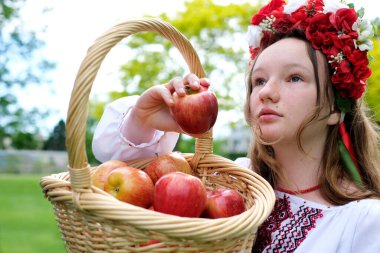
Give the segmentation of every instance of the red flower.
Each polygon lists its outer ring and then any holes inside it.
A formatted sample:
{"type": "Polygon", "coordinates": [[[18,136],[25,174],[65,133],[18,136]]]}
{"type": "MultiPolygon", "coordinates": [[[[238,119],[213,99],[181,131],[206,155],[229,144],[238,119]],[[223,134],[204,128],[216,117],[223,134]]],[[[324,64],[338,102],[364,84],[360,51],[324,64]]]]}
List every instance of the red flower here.
{"type": "Polygon", "coordinates": [[[306,19],[307,15],[308,15],[304,7],[300,7],[299,9],[292,13],[292,15],[291,15],[295,22],[301,21],[306,19]]]}
{"type": "Polygon", "coordinates": [[[274,26],[277,31],[281,33],[285,34],[293,29],[299,24],[297,23],[295,23],[294,20],[292,20],[291,16],[287,14],[284,14],[282,18],[277,18],[275,23],[274,26]]]}
{"type": "Polygon", "coordinates": [[[339,50],[335,47],[325,47],[327,48],[323,48],[322,51],[326,56],[328,61],[332,60],[331,56],[336,57],[341,51],[339,50]]]}
{"type": "MultiPolygon", "coordinates": [[[[343,35],[339,36],[333,35],[332,39],[333,39],[334,46],[340,49],[347,47],[351,48],[352,50],[356,48],[355,47],[354,41],[352,37],[348,35],[343,35]]],[[[336,35],[336,32],[335,33],[336,35]]]]}
{"type": "Polygon", "coordinates": [[[352,86],[353,82],[354,84],[355,79],[354,75],[350,72],[347,72],[345,73],[337,71],[337,73],[332,76],[332,82],[335,87],[335,89],[339,91],[341,96],[345,98],[352,97],[351,91],[353,87],[352,86]]]}
{"type": "Polygon", "coordinates": [[[320,49],[323,47],[330,47],[333,43],[332,37],[334,37],[335,31],[329,21],[329,15],[327,15],[322,13],[318,13],[313,17],[309,20],[309,24],[306,29],[306,36],[307,38],[312,44],[315,49],[320,49]]]}
{"type": "Polygon", "coordinates": [[[318,12],[322,12],[323,10],[324,4],[323,0],[309,0],[306,6],[306,10],[309,16],[313,15],[318,12]]]}
{"type": "Polygon", "coordinates": [[[261,8],[259,12],[255,15],[253,17],[251,21],[252,24],[255,25],[259,25],[261,22],[263,20],[271,15],[275,11],[277,11],[281,13],[283,12],[283,7],[285,3],[285,1],[283,0],[272,0],[265,6],[261,8]]]}
{"type": "Polygon", "coordinates": [[[342,32],[346,34],[352,33],[352,27],[358,18],[358,17],[354,9],[348,8],[342,8],[344,9],[339,9],[335,14],[331,14],[330,17],[330,21],[336,30],[342,32]]]}
{"type": "Polygon", "coordinates": [[[367,56],[367,53],[365,51],[355,50],[352,53],[348,54],[346,54],[348,60],[356,65],[363,65],[367,66],[369,63],[367,56]]]}
{"type": "Polygon", "coordinates": [[[353,72],[354,75],[359,79],[365,81],[372,73],[368,66],[362,65],[358,66],[355,66],[353,72]]]}
{"type": "Polygon", "coordinates": [[[343,74],[352,73],[351,70],[351,66],[350,62],[346,60],[341,60],[343,61],[338,62],[337,67],[337,72],[343,74]]]}
{"type": "Polygon", "coordinates": [[[252,61],[253,60],[257,57],[257,56],[260,50],[259,50],[260,48],[259,47],[255,48],[252,48],[250,45],[249,49],[252,61]]]}

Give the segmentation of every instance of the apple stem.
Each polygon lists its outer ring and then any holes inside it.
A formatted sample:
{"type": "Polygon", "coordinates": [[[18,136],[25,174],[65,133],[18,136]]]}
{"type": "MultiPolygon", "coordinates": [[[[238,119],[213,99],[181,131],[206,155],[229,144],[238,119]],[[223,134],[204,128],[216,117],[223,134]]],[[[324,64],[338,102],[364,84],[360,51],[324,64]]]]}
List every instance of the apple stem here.
{"type": "Polygon", "coordinates": [[[198,93],[198,91],[196,91],[192,89],[191,89],[189,85],[186,85],[185,87],[185,91],[187,95],[190,95],[198,93]]]}

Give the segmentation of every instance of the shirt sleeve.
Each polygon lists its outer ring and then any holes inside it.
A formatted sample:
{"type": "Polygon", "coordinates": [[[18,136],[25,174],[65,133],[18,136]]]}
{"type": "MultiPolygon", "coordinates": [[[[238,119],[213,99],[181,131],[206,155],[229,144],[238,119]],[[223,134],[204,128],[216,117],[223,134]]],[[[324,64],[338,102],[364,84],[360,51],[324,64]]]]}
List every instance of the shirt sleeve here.
{"type": "Polygon", "coordinates": [[[179,134],[175,132],[164,132],[156,130],[153,137],[149,142],[136,145],[124,137],[120,130],[123,122],[127,117],[126,116],[137,100],[139,96],[131,96],[118,99],[107,105],[94,133],[92,145],[92,150],[96,159],[101,162],[104,162],[110,160],[119,160],[126,161],[139,158],[148,157],[158,154],[168,153],[173,151],[179,136],[179,134]]]}
{"type": "Polygon", "coordinates": [[[362,211],[361,216],[358,220],[356,227],[356,229],[353,240],[352,247],[350,252],[380,252],[380,200],[371,200],[362,211]]]}
{"type": "Polygon", "coordinates": [[[250,169],[251,167],[251,162],[249,158],[245,157],[239,157],[234,161],[238,164],[243,167],[248,168],[250,169]]]}

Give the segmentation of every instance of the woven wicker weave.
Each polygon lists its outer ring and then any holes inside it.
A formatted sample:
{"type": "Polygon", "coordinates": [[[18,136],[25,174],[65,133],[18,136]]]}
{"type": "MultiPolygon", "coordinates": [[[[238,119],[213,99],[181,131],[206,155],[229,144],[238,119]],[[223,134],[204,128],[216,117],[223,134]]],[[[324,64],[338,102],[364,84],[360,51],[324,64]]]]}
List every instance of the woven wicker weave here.
{"type": "MultiPolygon", "coordinates": [[[[85,146],[85,137],[88,101],[91,88],[99,68],[106,54],[121,40],[137,32],[148,31],[158,33],[173,43],[181,53],[189,66],[190,71],[201,77],[205,75],[196,53],[187,39],[176,29],[169,24],[158,19],[147,18],[120,23],[98,38],[90,48],[79,69],[71,97],[66,125],[67,147],[69,158],[68,172],[46,176],[41,179],[41,186],[45,195],[52,204],[63,239],[69,252],[250,252],[255,238],[257,229],[269,215],[273,207],[275,199],[273,189],[265,180],[255,173],[227,159],[212,153],[212,130],[196,140],[194,154],[183,154],[191,165],[195,174],[207,185],[221,185],[236,189],[244,196],[247,209],[244,213],[232,217],[219,219],[185,218],[152,211],[122,202],[91,185],[90,176],[96,170],[88,164],[85,146]],[[149,245],[150,240],[159,241],[149,245]]],[[[154,158],[148,158],[127,162],[132,166],[142,169],[154,158]]]]}

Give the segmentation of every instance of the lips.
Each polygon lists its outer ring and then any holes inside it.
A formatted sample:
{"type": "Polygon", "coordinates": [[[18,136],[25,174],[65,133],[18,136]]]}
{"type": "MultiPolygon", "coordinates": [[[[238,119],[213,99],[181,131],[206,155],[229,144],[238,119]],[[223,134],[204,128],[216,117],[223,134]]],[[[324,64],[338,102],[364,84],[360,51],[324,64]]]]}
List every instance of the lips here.
{"type": "Polygon", "coordinates": [[[282,115],[276,111],[268,108],[264,108],[259,112],[258,117],[259,119],[265,121],[271,121],[279,117],[282,117],[282,115]]]}
{"type": "Polygon", "coordinates": [[[271,109],[267,108],[263,108],[259,113],[258,117],[259,116],[260,117],[264,115],[271,115],[278,116],[282,117],[282,115],[275,111],[271,109]]]}

